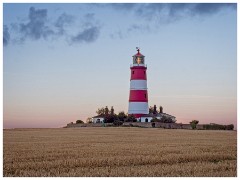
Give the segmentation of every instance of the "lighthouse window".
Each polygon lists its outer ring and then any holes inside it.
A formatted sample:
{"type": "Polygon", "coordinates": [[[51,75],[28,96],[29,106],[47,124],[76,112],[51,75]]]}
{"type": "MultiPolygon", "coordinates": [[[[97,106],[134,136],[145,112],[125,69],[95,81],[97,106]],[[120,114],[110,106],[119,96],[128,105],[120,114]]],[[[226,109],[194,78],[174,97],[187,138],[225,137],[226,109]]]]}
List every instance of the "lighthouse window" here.
{"type": "Polygon", "coordinates": [[[134,71],[132,71],[132,74],[134,74],[134,71]]]}
{"type": "Polygon", "coordinates": [[[145,93],[145,97],[146,99],[146,95],[145,93]]]}
{"type": "Polygon", "coordinates": [[[137,57],[137,64],[141,64],[142,62],[142,58],[141,57],[137,57]]]}
{"type": "Polygon", "coordinates": [[[133,63],[136,64],[137,62],[137,57],[135,55],[133,58],[133,63]]]}
{"type": "Polygon", "coordinates": [[[144,73],[145,75],[145,70],[144,73]]]}

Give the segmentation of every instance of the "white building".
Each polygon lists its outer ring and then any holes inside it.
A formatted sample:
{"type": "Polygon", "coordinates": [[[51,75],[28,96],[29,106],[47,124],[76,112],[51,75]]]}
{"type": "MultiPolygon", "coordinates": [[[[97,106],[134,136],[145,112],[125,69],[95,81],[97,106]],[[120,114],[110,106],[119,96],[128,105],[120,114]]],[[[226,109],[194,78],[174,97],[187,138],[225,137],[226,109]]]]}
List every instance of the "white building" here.
{"type": "Polygon", "coordinates": [[[92,117],[92,122],[95,123],[104,123],[104,121],[105,117],[102,115],[99,115],[92,117]]]}
{"type": "Polygon", "coordinates": [[[138,118],[137,117],[138,122],[151,122],[151,120],[155,118],[161,120],[163,116],[168,117],[166,118],[171,118],[173,122],[176,122],[176,117],[168,114],[166,113],[157,113],[155,114],[147,114],[142,116],[138,118]]]}

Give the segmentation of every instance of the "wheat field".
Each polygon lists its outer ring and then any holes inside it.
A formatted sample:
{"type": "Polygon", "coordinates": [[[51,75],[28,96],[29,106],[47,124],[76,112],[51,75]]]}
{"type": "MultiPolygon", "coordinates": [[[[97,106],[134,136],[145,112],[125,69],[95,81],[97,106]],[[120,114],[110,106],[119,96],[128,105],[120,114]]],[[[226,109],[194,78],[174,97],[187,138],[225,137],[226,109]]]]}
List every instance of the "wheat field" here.
{"type": "Polygon", "coordinates": [[[228,176],[233,177],[237,176],[237,131],[184,130],[152,128],[120,127],[103,127],[97,128],[89,127],[83,128],[42,129],[25,129],[3,130],[3,175],[6,177],[12,176],[16,177],[23,176],[39,177],[45,176],[64,177],[73,176],[83,177],[87,176],[96,177],[102,176],[121,177],[134,177],[138,176],[162,177],[169,176],[176,177],[198,176],[196,177],[209,176],[228,176]]]}

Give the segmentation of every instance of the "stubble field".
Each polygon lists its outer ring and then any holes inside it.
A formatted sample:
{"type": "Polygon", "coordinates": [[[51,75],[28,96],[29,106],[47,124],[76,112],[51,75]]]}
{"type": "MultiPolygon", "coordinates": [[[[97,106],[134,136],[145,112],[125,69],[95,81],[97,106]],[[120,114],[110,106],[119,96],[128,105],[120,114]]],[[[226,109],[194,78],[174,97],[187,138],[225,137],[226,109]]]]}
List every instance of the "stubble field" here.
{"type": "Polygon", "coordinates": [[[117,128],[111,127],[101,128],[45,129],[25,129],[3,130],[3,175],[6,176],[72,176],[90,176],[94,177],[103,176],[118,176],[122,177],[129,176],[149,176],[153,177],[166,176],[229,176],[233,177],[237,175],[237,135],[236,131],[217,131],[195,130],[181,130],[171,129],[145,128],[121,127],[117,128]]]}

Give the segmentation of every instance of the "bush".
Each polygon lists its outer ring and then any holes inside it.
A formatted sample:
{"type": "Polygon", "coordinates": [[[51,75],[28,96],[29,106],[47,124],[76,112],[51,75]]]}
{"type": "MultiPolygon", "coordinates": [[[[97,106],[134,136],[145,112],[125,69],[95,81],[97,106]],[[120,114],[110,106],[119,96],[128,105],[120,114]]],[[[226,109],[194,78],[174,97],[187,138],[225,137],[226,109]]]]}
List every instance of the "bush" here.
{"type": "Polygon", "coordinates": [[[118,118],[116,114],[112,115],[113,114],[110,114],[106,116],[105,117],[104,123],[112,123],[116,120],[118,120],[118,118]]]}
{"type": "Polygon", "coordinates": [[[234,130],[234,126],[235,125],[231,124],[226,126],[226,130],[234,130]]]}
{"type": "Polygon", "coordinates": [[[160,122],[167,123],[174,123],[174,120],[173,122],[172,118],[165,116],[163,116],[160,120],[160,122]]]}
{"type": "Polygon", "coordinates": [[[137,120],[134,115],[129,115],[126,120],[126,122],[137,122],[137,120]]]}
{"type": "Polygon", "coordinates": [[[150,121],[153,122],[160,122],[162,121],[156,118],[154,118],[150,121]]]}
{"type": "Polygon", "coordinates": [[[234,125],[233,124],[227,125],[212,124],[206,124],[208,125],[203,125],[203,128],[207,130],[233,130],[234,129],[234,125]]]}
{"type": "Polygon", "coordinates": [[[196,129],[196,125],[200,122],[197,120],[192,120],[190,123],[190,124],[192,128],[192,129],[196,129]]]}
{"type": "Polygon", "coordinates": [[[117,119],[121,121],[124,121],[127,117],[127,115],[122,111],[118,113],[120,114],[117,115],[117,119]]]}
{"type": "Polygon", "coordinates": [[[121,126],[123,123],[123,122],[119,120],[115,120],[113,123],[113,125],[117,126],[121,126]]]}
{"type": "Polygon", "coordinates": [[[91,116],[90,118],[89,116],[86,121],[86,123],[93,123],[92,120],[91,116]]]}
{"type": "Polygon", "coordinates": [[[76,124],[84,123],[82,120],[78,120],[77,119],[76,124]]]}

